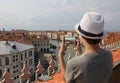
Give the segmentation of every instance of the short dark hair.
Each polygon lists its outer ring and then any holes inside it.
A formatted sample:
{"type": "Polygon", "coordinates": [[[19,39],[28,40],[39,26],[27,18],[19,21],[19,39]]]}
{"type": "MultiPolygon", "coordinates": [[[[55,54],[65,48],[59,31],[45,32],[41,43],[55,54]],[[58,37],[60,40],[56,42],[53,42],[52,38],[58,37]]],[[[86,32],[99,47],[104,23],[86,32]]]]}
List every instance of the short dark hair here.
{"type": "Polygon", "coordinates": [[[101,42],[101,39],[89,39],[82,36],[89,44],[97,44],[101,42]]]}

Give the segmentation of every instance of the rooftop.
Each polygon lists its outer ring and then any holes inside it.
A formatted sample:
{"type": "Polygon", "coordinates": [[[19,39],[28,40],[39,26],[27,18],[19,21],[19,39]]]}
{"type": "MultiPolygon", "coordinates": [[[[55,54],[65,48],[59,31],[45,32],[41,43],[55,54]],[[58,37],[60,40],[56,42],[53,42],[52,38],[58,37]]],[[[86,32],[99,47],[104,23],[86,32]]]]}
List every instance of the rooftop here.
{"type": "Polygon", "coordinates": [[[15,53],[23,51],[29,49],[34,48],[32,45],[24,44],[13,41],[0,41],[0,55],[12,54],[15,53]]]}
{"type": "Polygon", "coordinates": [[[120,49],[117,50],[112,52],[113,56],[113,62],[114,66],[120,62],[120,49]]]}
{"type": "Polygon", "coordinates": [[[64,78],[63,79],[62,74],[58,73],[57,73],[53,75],[52,76],[53,79],[45,82],[40,81],[36,81],[33,83],[65,83],[64,78]]]}

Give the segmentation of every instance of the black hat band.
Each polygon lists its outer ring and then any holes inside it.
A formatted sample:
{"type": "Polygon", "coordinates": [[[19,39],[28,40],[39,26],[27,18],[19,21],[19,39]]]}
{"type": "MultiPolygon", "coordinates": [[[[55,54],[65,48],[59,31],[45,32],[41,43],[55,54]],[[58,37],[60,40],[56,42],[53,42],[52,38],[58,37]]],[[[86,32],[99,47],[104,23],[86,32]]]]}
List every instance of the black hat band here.
{"type": "Polygon", "coordinates": [[[99,37],[103,36],[103,32],[98,34],[93,34],[85,31],[81,29],[80,24],[78,27],[79,32],[80,32],[85,35],[91,37],[99,37]]]}

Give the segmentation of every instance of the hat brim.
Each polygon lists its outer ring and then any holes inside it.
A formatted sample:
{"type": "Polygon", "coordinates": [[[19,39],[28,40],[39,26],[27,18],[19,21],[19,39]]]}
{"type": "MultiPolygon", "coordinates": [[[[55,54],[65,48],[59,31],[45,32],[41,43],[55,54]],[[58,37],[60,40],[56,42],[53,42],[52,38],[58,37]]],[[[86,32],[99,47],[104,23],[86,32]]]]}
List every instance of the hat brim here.
{"type": "Polygon", "coordinates": [[[102,36],[98,37],[94,37],[88,36],[80,32],[78,28],[79,28],[80,24],[79,23],[75,25],[75,29],[78,34],[86,38],[91,39],[101,39],[105,37],[106,33],[105,31],[104,31],[102,36]]]}

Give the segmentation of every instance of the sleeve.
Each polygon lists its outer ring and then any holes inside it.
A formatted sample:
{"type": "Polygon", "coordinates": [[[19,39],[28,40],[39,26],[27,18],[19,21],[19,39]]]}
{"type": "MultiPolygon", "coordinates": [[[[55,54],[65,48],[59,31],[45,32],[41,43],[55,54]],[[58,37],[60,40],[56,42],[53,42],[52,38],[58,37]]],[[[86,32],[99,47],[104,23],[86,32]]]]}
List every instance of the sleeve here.
{"type": "Polygon", "coordinates": [[[73,76],[73,71],[70,64],[67,64],[66,71],[66,83],[73,83],[73,79],[74,81],[73,76]]]}

